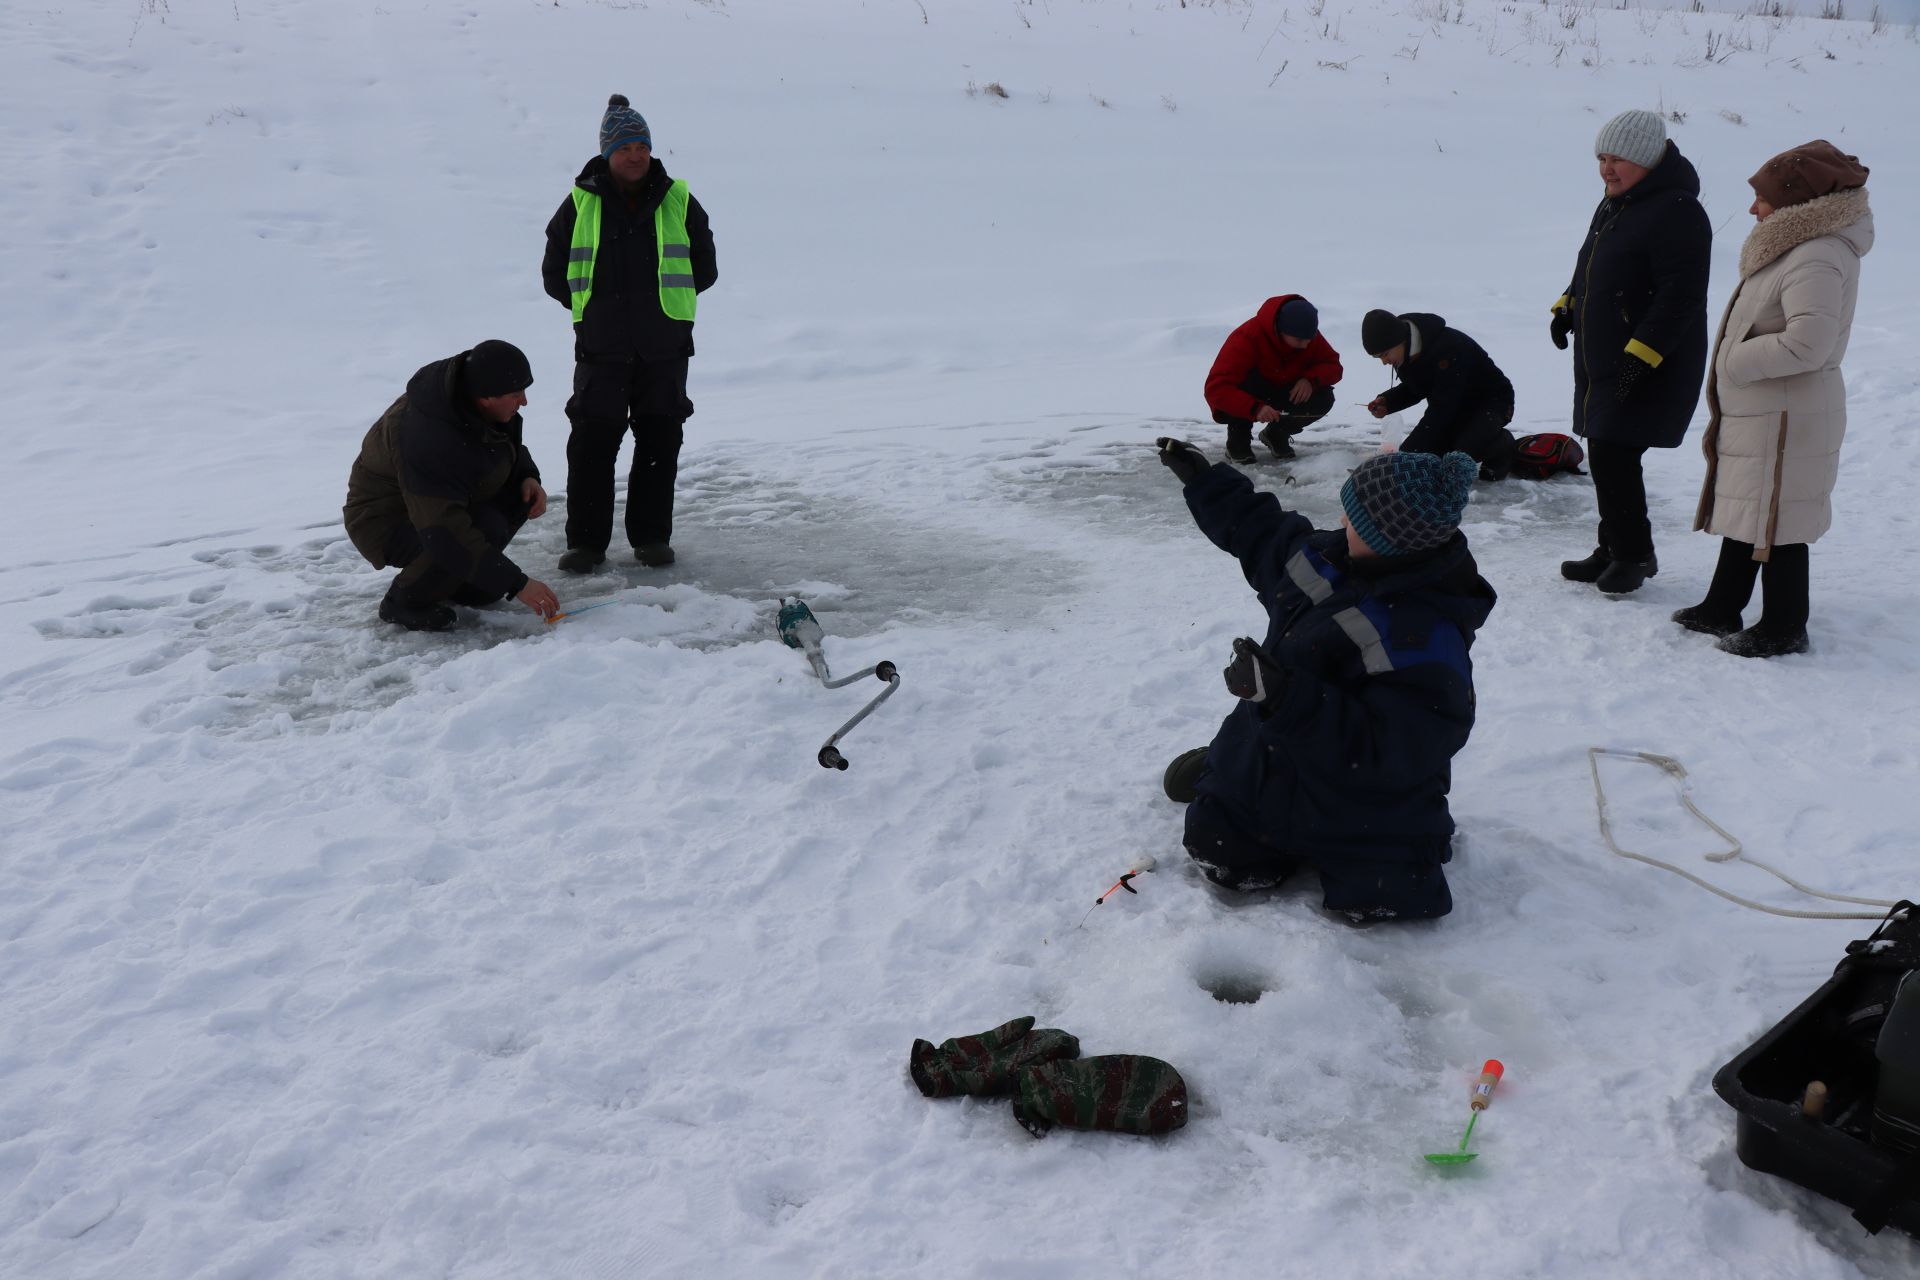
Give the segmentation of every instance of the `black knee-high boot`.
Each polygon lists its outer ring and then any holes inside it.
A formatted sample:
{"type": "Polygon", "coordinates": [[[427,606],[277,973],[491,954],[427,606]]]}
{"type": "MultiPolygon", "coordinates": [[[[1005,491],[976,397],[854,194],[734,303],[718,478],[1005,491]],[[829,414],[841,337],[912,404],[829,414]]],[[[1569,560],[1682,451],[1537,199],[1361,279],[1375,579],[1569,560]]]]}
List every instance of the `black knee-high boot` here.
{"type": "Polygon", "coordinates": [[[1723,537],[1716,566],[1706,597],[1701,603],[1675,612],[1671,619],[1688,629],[1717,636],[1729,636],[1741,630],[1743,612],[1750,600],[1761,565],[1753,559],[1753,545],[1723,537]]]}
{"type": "Polygon", "coordinates": [[[1763,606],[1762,617],[1755,625],[1719,641],[1719,649],[1745,657],[1774,657],[1806,652],[1810,648],[1805,625],[1809,615],[1809,565],[1807,544],[1790,544],[1772,547],[1762,570],[1763,606]]]}
{"type": "Polygon", "coordinates": [[[1760,626],[1780,634],[1804,632],[1810,613],[1810,581],[1809,548],[1807,544],[1790,544],[1772,547],[1769,560],[1762,566],[1761,577],[1763,599],[1760,626]]]}

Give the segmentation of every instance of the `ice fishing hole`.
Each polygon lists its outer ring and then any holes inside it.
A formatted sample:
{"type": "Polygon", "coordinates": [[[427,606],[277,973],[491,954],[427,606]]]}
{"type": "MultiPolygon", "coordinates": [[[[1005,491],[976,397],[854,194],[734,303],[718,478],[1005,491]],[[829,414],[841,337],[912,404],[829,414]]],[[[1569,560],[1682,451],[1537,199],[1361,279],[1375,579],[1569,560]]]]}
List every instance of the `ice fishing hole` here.
{"type": "Polygon", "coordinates": [[[1267,986],[1260,978],[1242,973],[1217,972],[1199,975],[1196,979],[1198,985],[1222,1003],[1237,1004],[1251,1004],[1257,1002],[1266,992],[1267,986]]]}

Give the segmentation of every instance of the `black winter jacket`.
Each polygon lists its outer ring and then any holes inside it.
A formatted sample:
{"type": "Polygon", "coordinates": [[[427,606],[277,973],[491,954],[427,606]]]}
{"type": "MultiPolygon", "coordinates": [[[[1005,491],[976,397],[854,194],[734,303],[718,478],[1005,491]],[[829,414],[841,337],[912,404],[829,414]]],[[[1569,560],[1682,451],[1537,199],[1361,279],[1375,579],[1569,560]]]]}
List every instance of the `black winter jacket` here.
{"type": "MultiPolygon", "coordinates": [[[[670,319],[660,307],[658,251],[655,242],[654,215],[672,181],[663,164],[655,157],[632,202],[617,190],[606,160],[596,156],[586,163],[574,185],[602,197],[601,241],[596,259],[592,294],[581,322],[575,328],[576,358],[591,362],[693,356],[693,322],[670,319]]],[[[549,296],[571,309],[566,273],[577,213],[570,193],[546,227],[546,246],[542,265],[543,287],[549,296]]],[[[706,291],[717,279],[715,249],[708,216],[698,200],[689,195],[687,226],[696,291],[706,291]]]]}
{"type": "Polygon", "coordinates": [[[1242,702],[1229,714],[1213,741],[1198,790],[1226,809],[1250,836],[1284,854],[1314,862],[1370,861],[1430,866],[1446,860],[1453,825],[1447,805],[1451,759],[1467,742],[1476,711],[1469,646],[1497,601],[1492,587],[1479,575],[1463,534],[1422,556],[1349,563],[1344,531],[1316,531],[1302,515],[1284,511],[1273,494],[1257,492],[1237,469],[1218,463],[1185,488],[1188,505],[1205,536],[1237,558],[1270,619],[1263,647],[1280,669],[1278,686],[1264,703],[1242,702]]]}
{"type": "Polygon", "coordinates": [[[1712,233],[1710,222],[1698,199],[1701,184],[1694,168],[1671,142],[1663,160],[1626,194],[1601,200],[1579,254],[1572,282],[1557,309],[1568,307],[1574,327],[1575,403],[1571,422],[1576,433],[1601,442],[1671,449],[1681,443],[1698,402],[1707,360],[1707,301],[1712,233]],[[1624,400],[1618,398],[1618,375],[1630,349],[1656,367],[1646,370],[1624,400]]]}
{"type": "Polygon", "coordinates": [[[1397,412],[1425,399],[1428,409],[1400,447],[1403,451],[1441,454],[1464,446],[1458,437],[1471,418],[1487,417],[1500,423],[1511,419],[1515,395],[1511,382],[1472,337],[1447,327],[1442,316],[1411,312],[1398,318],[1414,326],[1420,337],[1420,354],[1408,358],[1397,370],[1400,382],[1381,397],[1388,412],[1397,412]]]}
{"type": "Polygon", "coordinates": [[[375,567],[384,567],[386,546],[397,525],[411,523],[418,531],[425,554],[482,591],[513,597],[523,590],[529,577],[501,551],[495,550],[471,519],[471,509],[540,475],[522,440],[523,419],[517,414],[504,425],[480,417],[458,388],[467,352],[424,366],[410,378],[406,391],[369,430],[351,471],[343,518],[350,540],[375,567]]]}

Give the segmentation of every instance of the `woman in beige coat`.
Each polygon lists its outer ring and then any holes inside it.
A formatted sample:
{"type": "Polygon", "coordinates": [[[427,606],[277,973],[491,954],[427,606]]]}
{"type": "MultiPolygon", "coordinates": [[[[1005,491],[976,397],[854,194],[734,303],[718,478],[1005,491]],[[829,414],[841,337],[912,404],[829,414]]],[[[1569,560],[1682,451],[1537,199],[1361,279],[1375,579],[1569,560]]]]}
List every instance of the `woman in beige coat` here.
{"type": "Polygon", "coordinates": [[[1709,464],[1694,527],[1723,537],[1719,559],[1705,600],[1672,615],[1682,627],[1721,637],[1718,648],[1740,656],[1767,657],[1806,652],[1809,609],[1808,545],[1827,531],[1846,414],[1842,364],[1855,308],[1861,258],[1874,242],[1864,166],[1826,141],[1815,141],[1776,156],[1748,181],[1757,194],[1750,210],[1758,221],[1741,250],[1740,278],[1721,322],[1707,378],[1709,426],[1702,446],[1709,464]],[[1741,618],[1758,576],[1764,586],[1760,621],[1743,630],[1741,618]]]}

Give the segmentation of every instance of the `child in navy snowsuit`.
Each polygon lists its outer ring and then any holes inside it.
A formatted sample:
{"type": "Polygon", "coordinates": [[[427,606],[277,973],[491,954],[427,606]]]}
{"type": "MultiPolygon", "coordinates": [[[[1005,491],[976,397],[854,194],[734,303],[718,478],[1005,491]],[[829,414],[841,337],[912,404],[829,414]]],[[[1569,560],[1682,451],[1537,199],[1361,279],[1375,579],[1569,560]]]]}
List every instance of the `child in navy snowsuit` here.
{"type": "Polygon", "coordinates": [[[1452,903],[1442,866],[1450,857],[1450,761],[1468,740],[1476,710],[1469,647],[1497,600],[1457,527],[1478,467],[1469,455],[1383,454],[1364,461],[1342,486],[1343,529],[1317,530],[1229,465],[1212,465],[1190,444],[1163,438],[1160,458],[1182,479],[1189,508],[1208,539],[1237,558],[1268,614],[1269,627],[1259,648],[1237,656],[1228,681],[1242,697],[1207,748],[1177,758],[1166,774],[1169,797],[1188,802],[1184,846],[1209,878],[1225,887],[1251,889],[1275,885],[1304,863],[1319,872],[1326,908],[1356,920],[1432,918],[1448,913],[1452,903]]]}

